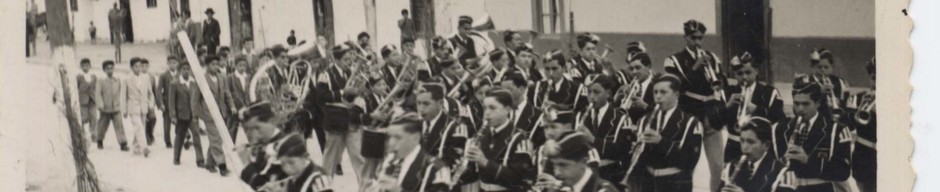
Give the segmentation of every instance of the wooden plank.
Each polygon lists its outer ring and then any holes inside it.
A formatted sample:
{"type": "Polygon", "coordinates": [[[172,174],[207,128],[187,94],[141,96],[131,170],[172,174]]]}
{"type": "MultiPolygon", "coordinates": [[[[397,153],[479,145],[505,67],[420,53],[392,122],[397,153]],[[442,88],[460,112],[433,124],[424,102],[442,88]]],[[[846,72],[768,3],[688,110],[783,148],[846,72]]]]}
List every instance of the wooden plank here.
{"type": "MultiPolygon", "coordinates": [[[[241,171],[244,165],[238,155],[234,150],[234,146],[228,130],[225,124],[218,106],[213,95],[205,78],[205,69],[202,68],[186,32],[187,31],[180,31],[177,35],[183,48],[186,58],[189,63],[198,87],[209,109],[210,114],[219,133],[222,140],[222,150],[226,158],[226,163],[234,176],[240,175],[241,171]]],[[[243,187],[243,191],[254,191],[246,183],[243,187]]]]}

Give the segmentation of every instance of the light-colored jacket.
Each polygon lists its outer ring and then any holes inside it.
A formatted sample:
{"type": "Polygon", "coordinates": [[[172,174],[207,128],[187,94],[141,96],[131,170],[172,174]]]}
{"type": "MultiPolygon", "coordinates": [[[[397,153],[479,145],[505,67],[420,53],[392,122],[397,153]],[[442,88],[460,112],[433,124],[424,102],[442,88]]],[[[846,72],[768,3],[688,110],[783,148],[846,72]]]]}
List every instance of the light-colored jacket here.
{"type": "Polygon", "coordinates": [[[119,112],[125,109],[124,107],[125,105],[127,92],[127,88],[125,85],[125,81],[120,78],[116,76],[112,78],[106,77],[102,78],[97,81],[98,85],[95,91],[95,99],[97,107],[101,112],[119,112]]]}
{"type": "Polygon", "coordinates": [[[127,93],[126,102],[126,113],[129,115],[146,115],[150,109],[154,107],[155,97],[154,99],[153,88],[154,84],[152,76],[148,74],[142,74],[138,75],[132,75],[126,78],[127,93]]]}

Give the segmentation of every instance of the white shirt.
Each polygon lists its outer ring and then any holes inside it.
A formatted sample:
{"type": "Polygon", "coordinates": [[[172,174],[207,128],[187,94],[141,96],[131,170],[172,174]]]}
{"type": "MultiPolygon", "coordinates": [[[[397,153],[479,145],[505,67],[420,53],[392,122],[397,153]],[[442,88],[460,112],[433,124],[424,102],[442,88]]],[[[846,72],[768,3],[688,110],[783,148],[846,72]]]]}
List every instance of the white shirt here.
{"type": "Polygon", "coordinates": [[[656,115],[660,115],[657,118],[656,127],[658,131],[662,131],[667,123],[667,122],[675,110],[677,105],[665,111],[665,114],[661,113],[657,113],[656,115]]]}
{"type": "Polygon", "coordinates": [[[82,73],[82,76],[86,82],[91,82],[94,77],[94,75],[90,73],[82,73]]]}
{"type": "Polygon", "coordinates": [[[493,134],[494,133],[496,133],[504,129],[509,126],[510,121],[506,121],[506,122],[499,126],[495,127],[491,127],[493,134]]]}
{"type": "Polygon", "coordinates": [[[241,84],[243,89],[247,90],[247,81],[246,83],[247,78],[247,74],[246,74],[236,71],[234,74],[241,84]]]}
{"type": "Polygon", "coordinates": [[[577,182],[572,185],[573,191],[574,192],[581,192],[581,191],[585,186],[589,180],[592,175],[593,177],[593,171],[592,173],[591,169],[585,169],[585,171],[577,182]]]}
{"type": "Polygon", "coordinates": [[[751,164],[751,176],[753,177],[756,173],[756,171],[761,164],[762,160],[767,156],[767,152],[765,152],[759,159],[753,162],[747,162],[751,164]]]}
{"type": "Polygon", "coordinates": [[[436,124],[436,123],[442,115],[443,111],[441,111],[430,121],[425,121],[423,124],[423,129],[422,133],[428,133],[430,130],[431,132],[430,127],[436,124]]]}
{"type": "Polygon", "coordinates": [[[640,84],[640,89],[638,90],[639,92],[637,95],[641,96],[639,97],[644,97],[645,93],[653,78],[652,77],[652,73],[650,73],[647,77],[647,78],[643,80],[640,84]]]}
{"type": "Polygon", "coordinates": [[[190,88],[190,85],[193,80],[192,78],[188,79],[184,79],[181,75],[179,78],[180,83],[187,87],[188,88],[190,88]]]}
{"type": "Polygon", "coordinates": [[[593,125],[599,125],[603,119],[603,118],[606,114],[608,107],[610,104],[609,102],[607,103],[597,110],[593,110],[592,112],[594,119],[593,125]]]}
{"type": "MultiPolygon", "coordinates": [[[[400,170],[397,177],[397,181],[398,185],[401,185],[407,172],[411,165],[415,160],[418,154],[421,149],[421,145],[416,145],[416,147],[403,158],[400,165],[400,170]]],[[[391,162],[396,158],[394,154],[389,154],[383,163],[379,170],[384,170],[388,167],[391,166],[391,162]]]]}
{"type": "Polygon", "coordinates": [[[595,63],[593,61],[589,61],[582,57],[581,60],[582,58],[582,60],[590,70],[594,70],[595,66],[595,63]]]}

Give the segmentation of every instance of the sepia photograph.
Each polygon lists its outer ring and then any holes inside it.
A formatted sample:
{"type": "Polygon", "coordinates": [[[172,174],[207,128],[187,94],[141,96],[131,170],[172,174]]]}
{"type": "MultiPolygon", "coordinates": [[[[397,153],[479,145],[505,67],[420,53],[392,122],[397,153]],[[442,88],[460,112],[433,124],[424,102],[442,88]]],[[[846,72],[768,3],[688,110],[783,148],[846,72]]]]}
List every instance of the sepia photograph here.
{"type": "Polygon", "coordinates": [[[914,179],[907,158],[912,151],[908,132],[879,133],[878,126],[904,131],[909,111],[906,98],[886,100],[882,97],[910,96],[906,76],[894,76],[910,66],[910,50],[880,48],[907,36],[908,30],[879,26],[907,16],[895,7],[906,7],[906,2],[879,0],[252,0],[14,0],[22,3],[26,28],[19,41],[25,61],[3,67],[5,82],[0,120],[18,129],[23,191],[102,191],[389,192],[393,191],[670,192],[846,192],[907,191],[914,179]],[[878,62],[900,66],[878,75],[886,66],[878,62]],[[888,159],[878,152],[908,155],[888,159]],[[879,108],[894,113],[878,117],[879,108]],[[876,92],[876,83],[890,91],[876,92]]]}

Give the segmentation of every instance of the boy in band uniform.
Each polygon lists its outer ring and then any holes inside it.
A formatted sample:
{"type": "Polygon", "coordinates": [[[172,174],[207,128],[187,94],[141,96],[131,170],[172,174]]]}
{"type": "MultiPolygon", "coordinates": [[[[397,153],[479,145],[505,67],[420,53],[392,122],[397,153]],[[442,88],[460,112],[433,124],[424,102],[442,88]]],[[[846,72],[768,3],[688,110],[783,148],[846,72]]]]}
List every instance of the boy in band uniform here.
{"type": "Polygon", "coordinates": [[[727,83],[722,68],[722,63],[717,55],[703,48],[703,40],[707,29],[703,23],[695,20],[690,20],[683,24],[686,46],[683,50],[676,53],[666,59],[664,65],[665,72],[681,79],[683,93],[679,99],[679,105],[683,111],[690,113],[704,123],[704,148],[711,178],[710,185],[712,191],[717,190],[721,168],[724,162],[721,135],[721,127],[713,127],[706,121],[709,114],[716,114],[708,109],[714,109],[716,104],[728,100],[719,92],[727,83]]]}
{"type": "Polygon", "coordinates": [[[799,192],[806,191],[818,192],[835,191],[834,188],[849,177],[851,170],[850,164],[852,137],[851,131],[845,126],[833,120],[830,115],[823,112],[825,107],[825,96],[820,85],[813,83],[802,85],[801,89],[795,89],[793,94],[794,110],[795,117],[778,123],[774,127],[773,133],[774,141],[774,153],[788,164],[787,169],[779,177],[775,184],[779,191],[786,189],[799,192]]]}
{"type": "Polygon", "coordinates": [[[594,149],[589,138],[589,137],[577,133],[563,135],[557,142],[547,144],[546,148],[546,152],[549,156],[553,170],[552,174],[562,182],[562,186],[558,191],[587,192],[615,192],[620,191],[610,182],[604,179],[594,171],[599,171],[590,166],[591,153],[594,149]]]}
{"type": "Polygon", "coordinates": [[[728,99],[724,106],[720,106],[719,115],[714,118],[709,120],[713,127],[727,126],[729,135],[724,152],[724,161],[730,161],[741,156],[740,128],[748,123],[752,117],[761,117],[773,122],[777,122],[786,118],[783,109],[783,103],[778,92],[774,87],[766,85],[757,81],[758,69],[759,67],[753,60],[750,53],[746,52],[739,56],[735,56],[731,61],[731,67],[734,72],[734,76],[738,83],[736,86],[728,86],[725,92],[728,99]]]}
{"type": "Polygon", "coordinates": [[[667,75],[653,81],[655,102],[658,106],[654,111],[644,116],[638,123],[640,145],[644,146],[634,155],[639,155],[637,162],[631,162],[628,180],[631,191],[683,191],[688,192],[692,190],[692,173],[695,168],[699,158],[702,139],[703,126],[697,117],[680,109],[679,98],[682,93],[681,84],[678,77],[667,75]]]}
{"type": "Polygon", "coordinates": [[[774,190],[773,185],[785,164],[774,156],[773,151],[773,140],[771,131],[772,125],[770,121],[762,117],[751,117],[747,123],[741,127],[740,135],[741,145],[739,154],[743,155],[733,158],[727,163],[722,173],[722,185],[721,190],[724,192],[770,192],[774,190]]]}
{"type": "Polygon", "coordinates": [[[590,135],[594,136],[593,145],[599,153],[600,162],[597,172],[600,177],[607,180],[618,181],[623,180],[630,162],[631,156],[629,152],[632,150],[632,144],[636,139],[635,132],[636,130],[631,121],[624,111],[618,108],[610,102],[612,95],[616,88],[617,84],[613,78],[605,75],[601,75],[596,77],[592,83],[587,85],[589,94],[588,99],[591,103],[590,107],[580,114],[578,121],[583,128],[590,131],[590,135]]]}

